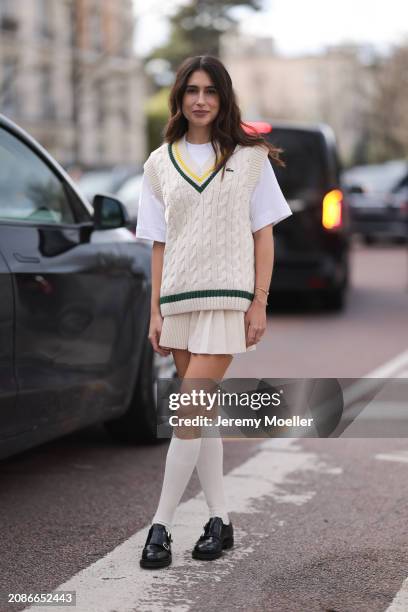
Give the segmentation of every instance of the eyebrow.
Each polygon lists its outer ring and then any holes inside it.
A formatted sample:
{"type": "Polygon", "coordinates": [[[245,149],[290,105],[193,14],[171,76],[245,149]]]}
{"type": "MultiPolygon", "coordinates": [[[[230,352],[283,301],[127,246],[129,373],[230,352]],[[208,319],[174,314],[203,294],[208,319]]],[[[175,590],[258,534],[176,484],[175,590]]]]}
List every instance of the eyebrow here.
{"type": "MultiPolygon", "coordinates": [[[[191,87],[198,88],[199,86],[194,84],[190,84],[190,85],[185,86],[187,87],[191,87]]],[[[214,85],[209,85],[204,87],[208,88],[216,88],[216,86],[214,85]]]]}

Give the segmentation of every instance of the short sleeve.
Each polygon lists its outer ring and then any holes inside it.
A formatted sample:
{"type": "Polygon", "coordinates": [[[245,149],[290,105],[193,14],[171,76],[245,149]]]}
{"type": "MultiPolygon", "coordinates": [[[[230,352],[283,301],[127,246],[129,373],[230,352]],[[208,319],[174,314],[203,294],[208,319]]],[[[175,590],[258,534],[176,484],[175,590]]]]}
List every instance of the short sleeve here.
{"type": "Polygon", "coordinates": [[[252,194],[250,210],[251,228],[252,233],[270,224],[275,225],[286,218],[293,214],[281,190],[270,161],[266,158],[258,181],[252,194]]]}
{"type": "Polygon", "coordinates": [[[136,230],[136,237],[161,242],[166,242],[166,232],[165,209],[164,203],[153,191],[146,173],[143,173],[139,202],[136,230]]]}

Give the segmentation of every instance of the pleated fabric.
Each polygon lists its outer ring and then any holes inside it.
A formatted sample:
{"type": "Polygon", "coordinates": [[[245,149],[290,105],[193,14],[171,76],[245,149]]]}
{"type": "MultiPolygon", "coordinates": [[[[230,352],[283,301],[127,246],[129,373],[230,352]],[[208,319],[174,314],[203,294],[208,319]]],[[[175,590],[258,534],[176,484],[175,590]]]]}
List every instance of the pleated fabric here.
{"type": "Polygon", "coordinates": [[[233,354],[256,350],[256,345],[246,347],[245,330],[245,312],[237,310],[229,310],[221,309],[213,310],[209,309],[168,315],[163,318],[163,322],[159,345],[163,347],[172,348],[187,349],[193,353],[218,354],[233,354]]]}

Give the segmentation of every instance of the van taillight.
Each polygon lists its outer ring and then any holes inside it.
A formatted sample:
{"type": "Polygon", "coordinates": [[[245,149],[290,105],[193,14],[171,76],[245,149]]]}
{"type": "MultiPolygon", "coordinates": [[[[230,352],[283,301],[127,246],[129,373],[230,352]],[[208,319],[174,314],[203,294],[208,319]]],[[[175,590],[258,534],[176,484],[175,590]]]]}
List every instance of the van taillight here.
{"type": "Polygon", "coordinates": [[[327,193],[323,198],[322,217],[322,224],[325,229],[335,229],[340,227],[342,223],[342,210],[343,194],[341,190],[335,189],[327,193]]]}

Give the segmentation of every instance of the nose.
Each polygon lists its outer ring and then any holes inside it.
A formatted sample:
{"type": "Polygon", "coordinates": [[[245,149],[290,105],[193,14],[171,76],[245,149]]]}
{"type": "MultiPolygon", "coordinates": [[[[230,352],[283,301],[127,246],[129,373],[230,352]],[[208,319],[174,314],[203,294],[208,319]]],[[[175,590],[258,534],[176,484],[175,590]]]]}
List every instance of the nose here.
{"type": "Polygon", "coordinates": [[[199,91],[199,96],[197,102],[199,104],[203,104],[205,102],[204,95],[204,91],[202,90],[199,91]]]}

